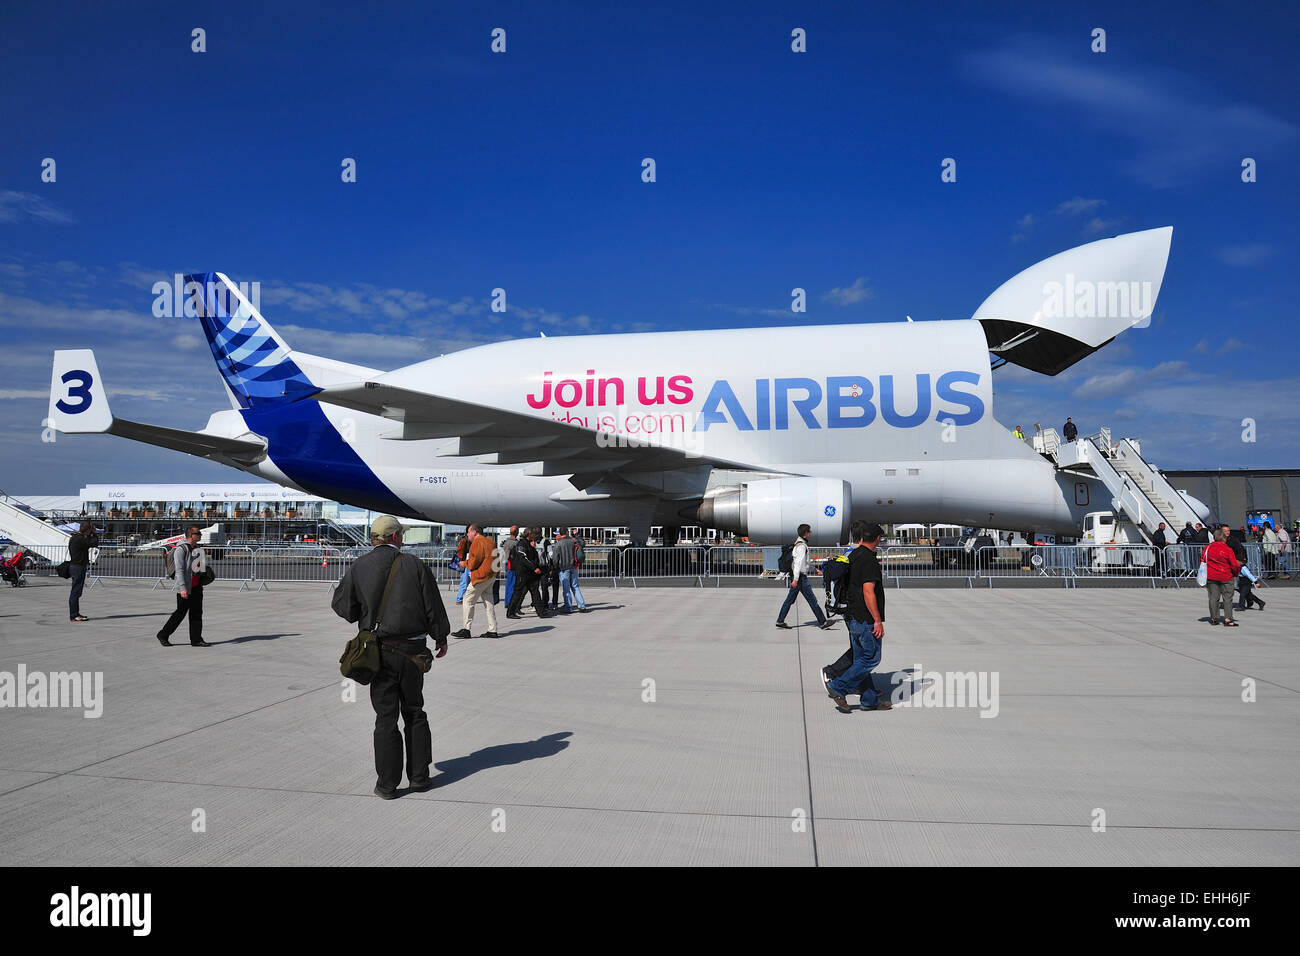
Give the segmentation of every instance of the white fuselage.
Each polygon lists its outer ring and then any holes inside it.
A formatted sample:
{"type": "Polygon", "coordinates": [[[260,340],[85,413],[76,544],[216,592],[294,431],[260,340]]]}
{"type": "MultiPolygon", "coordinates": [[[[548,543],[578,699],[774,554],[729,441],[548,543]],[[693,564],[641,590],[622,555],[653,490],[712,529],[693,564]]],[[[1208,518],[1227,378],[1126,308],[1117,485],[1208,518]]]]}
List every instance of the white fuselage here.
{"type": "MultiPolygon", "coordinates": [[[[381,482],[419,514],[431,520],[460,523],[625,526],[637,520],[678,525],[680,501],[724,482],[744,481],[743,468],[764,474],[838,478],[851,482],[854,514],[880,523],[921,521],[1073,533],[1098,500],[1099,484],[1084,476],[1065,476],[993,419],[991,370],[983,328],[976,321],[955,321],[537,338],[482,346],[384,373],[365,370],[373,381],[537,418],[565,421],[614,443],[626,438],[682,449],[702,467],[678,473],[660,489],[654,476],[636,476],[644,495],[583,494],[564,477],[526,475],[524,465],[480,464],[475,457],[439,457],[447,440],[393,440],[394,421],[324,404],[326,418],[381,482]],[[731,463],[726,474],[708,463],[731,463]]],[[[308,482],[292,482],[277,466],[274,443],[266,460],[248,470],[317,494],[308,482]]],[[[355,380],[357,369],[340,365],[336,381],[355,380]]]]}

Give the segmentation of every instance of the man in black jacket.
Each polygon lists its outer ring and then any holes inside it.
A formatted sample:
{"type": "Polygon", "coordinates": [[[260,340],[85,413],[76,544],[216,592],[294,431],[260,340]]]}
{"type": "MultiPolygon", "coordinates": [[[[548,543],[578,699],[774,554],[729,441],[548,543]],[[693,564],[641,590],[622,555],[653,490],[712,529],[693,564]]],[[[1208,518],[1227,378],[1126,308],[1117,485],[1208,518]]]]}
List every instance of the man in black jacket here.
{"type": "Polygon", "coordinates": [[[1164,576],[1165,570],[1164,549],[1169,542],[1166,535],[1166,523],[1160,522],[1157,530],[1153,533],[1152,542],[1156,550],[1155,557],[1158,576],[1164,576]]]}
{"type": "Polygon", "coordinates": [[[92,521],[83,521],[78,531],[71,535],[68,543],[71,578],[71,589],[69,597],[69,613],[71,622],[83,622],[90,619],[80,613],[79,601],[84,589],[85,580],[89,563],[89,550],[98,546],[99,540],[92,521]]]}
{"type": "Polygon", "coordinates": [[[432,743],[428,719],[423,707],[424,663],[431,663],[425,635],[433,636],[439,658],[446,655],[451,627],[437,584],[429,568],[417,557],[400,555],[404,527],[393,516],[380,516],[371,526],[371,539],[375,549],[353,562],[336,589],[331,606],[338,615],[376,633],[380,641],[380,670],[370,684],[370,698],[376,714],[374,744],[377,779],[374,793],[384,799],[395,799],[403,768],[403,742],[407,780],[413,792],[431,788],[432,743]],[[395,565],[397,570],[381,620],[379,612],[388,578],[395,565]],[[403,721],[404,738],[396,731],[399,712],[403,721]]]}
{"type": "Polygon", "coordinates": [[[521,619],[520,611],[525,594],[531,595],[533,607],[539,618],[545,618],[550,616],[539,592],[539,586],[545,573],[535,543],[537,534],[531,529],[524,529],[512,553],[512,566],[514,577],[514,587],[512,599],[505,616],[510,619],[521,619]]]}
{"type": "Polygon", "coordinates": [[[1063,427],[1063,434],[1067,442],[1075,442],[1078,434],[1077,426],[1073,423],[1072,418],[1067,417],[1067,421],[1063,427]]]}

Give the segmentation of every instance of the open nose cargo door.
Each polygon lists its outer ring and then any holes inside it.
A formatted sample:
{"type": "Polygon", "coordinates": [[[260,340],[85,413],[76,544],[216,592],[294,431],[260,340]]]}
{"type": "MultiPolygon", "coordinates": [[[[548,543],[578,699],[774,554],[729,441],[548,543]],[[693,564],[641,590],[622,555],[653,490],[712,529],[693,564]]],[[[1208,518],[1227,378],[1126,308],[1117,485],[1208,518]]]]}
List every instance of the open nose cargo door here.
{"type": "Polygon", "coordinates": [[[973,315],[983,325],[990,352],[1008,362],[1048,375],[1056,375],[1108,343],[1124,329],[1149,325],[1167,264],[1173,228],[1163,227],[1092,242],[1057,254],[1022,271],[995,290],[973,315]]]}

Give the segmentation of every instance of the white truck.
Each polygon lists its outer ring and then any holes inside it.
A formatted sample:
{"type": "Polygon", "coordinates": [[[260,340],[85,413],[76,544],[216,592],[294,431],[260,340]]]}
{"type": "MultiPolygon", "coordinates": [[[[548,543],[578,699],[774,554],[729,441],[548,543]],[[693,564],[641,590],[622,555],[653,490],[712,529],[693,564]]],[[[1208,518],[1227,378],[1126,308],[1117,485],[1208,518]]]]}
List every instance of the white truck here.
{"type": "Polygon", "coordinates": [[[1086,514],[1084,519],[1083,534],[1078,546],[1087,549],[1086,556],[1089,568],[1095,572],[1105,572],[1112,568],[1125,568],[1142,569],[1151,568],[1155,563],[1154,547],[1147,543],[1138,527],[1130,520],[1112,511],[1099,511],[1086,514]]]}

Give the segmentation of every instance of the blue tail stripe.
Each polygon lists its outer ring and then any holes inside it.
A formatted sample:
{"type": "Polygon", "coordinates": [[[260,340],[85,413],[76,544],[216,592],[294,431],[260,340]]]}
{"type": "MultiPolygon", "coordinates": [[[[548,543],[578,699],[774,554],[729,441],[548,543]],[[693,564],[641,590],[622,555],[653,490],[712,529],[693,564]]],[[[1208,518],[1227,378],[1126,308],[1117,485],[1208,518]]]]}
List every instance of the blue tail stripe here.
{"type": "Polygon", "coordinates": [[[209,314],[209,303],[229,301],[226,297],[214,294],[220,281],[214,272],[186,276],[186,281],[198,283],[204,291],[200,305],[201,324],[218,368],[241,408],[250,409],[264,405],[296,400],[315,386],[272,336],[262,320],[241,303],[230,316],[209,314]]]}

